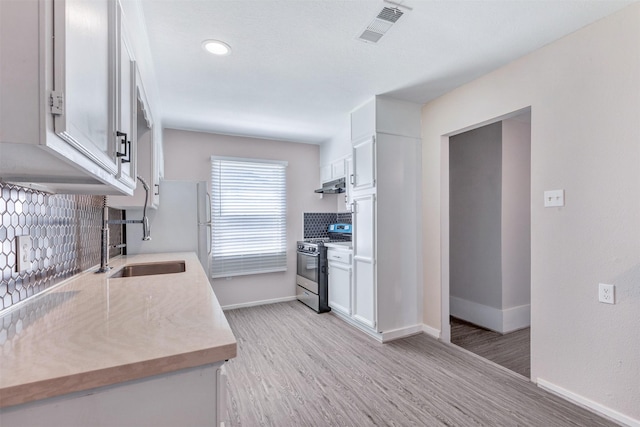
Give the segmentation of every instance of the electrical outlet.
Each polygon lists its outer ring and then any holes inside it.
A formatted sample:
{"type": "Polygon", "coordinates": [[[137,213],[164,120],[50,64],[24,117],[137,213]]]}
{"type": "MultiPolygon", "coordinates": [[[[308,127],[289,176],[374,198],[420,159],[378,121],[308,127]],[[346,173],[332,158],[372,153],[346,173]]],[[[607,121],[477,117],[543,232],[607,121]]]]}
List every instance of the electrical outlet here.
{"type": "Polygon", "coordinates": [[[31,253],[33,248],[32,238],[28,235],[22,236],[16,236],[17,246],[16,257],[17,255],[17,268],[18,272],[22,272],[27,270],[31,270],[32,266],[32,257],[31,253]]]}
{"type": "Polygon", "coordinates": [[[599,283],[599,302],[610,304],[615,304],[615,286],[611,284],[605,284],[599,283]]]}

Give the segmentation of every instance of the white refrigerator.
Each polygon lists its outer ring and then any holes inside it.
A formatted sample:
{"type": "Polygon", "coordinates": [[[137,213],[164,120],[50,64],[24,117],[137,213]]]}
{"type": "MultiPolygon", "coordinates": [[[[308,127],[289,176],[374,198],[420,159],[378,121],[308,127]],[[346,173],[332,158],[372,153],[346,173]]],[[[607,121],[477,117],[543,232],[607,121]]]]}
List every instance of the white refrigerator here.
{"type": "MultiPolygon", "coordinates": [[[[162,180],[159,185],[160,201],[158,209],[147,209],[147,214],[149,221],[151,241],[142,241],[142,228],[140,224],[126,224],[127,254],[174,252],[196,252],[205,271],[210,277],[209,262],[211,243],[211,219],[210,200],[207,190],[206,182],[162,180]]],[[[142,209],[126,209],[126,219],[142,219],[142,209]]]]}

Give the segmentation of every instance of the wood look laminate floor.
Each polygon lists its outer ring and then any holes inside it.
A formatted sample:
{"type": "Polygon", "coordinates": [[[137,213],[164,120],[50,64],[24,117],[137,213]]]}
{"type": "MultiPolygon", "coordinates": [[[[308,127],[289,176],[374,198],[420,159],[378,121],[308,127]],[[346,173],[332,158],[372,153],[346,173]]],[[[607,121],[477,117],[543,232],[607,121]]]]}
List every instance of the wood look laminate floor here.
{"type": "Polygon", "coordinates": [[[329,313],[316,314],[298,301],[226,311],[226,315],[238,341],[238,356],[228,362],[228,415],[231,426],[494,426],[612,426],[616,425],[543,390],[523,378],[453,346],[444,344],[424,334],[381,344],[329,313]]]}
{"type": "Polygon", "coordinates": [[[525,377],[530,379],[530,327],[505,334],[500,334],[452,317],[450,321],[451,329],[451,343],[461,347],[475,354],[492,361],[525,377]]]}

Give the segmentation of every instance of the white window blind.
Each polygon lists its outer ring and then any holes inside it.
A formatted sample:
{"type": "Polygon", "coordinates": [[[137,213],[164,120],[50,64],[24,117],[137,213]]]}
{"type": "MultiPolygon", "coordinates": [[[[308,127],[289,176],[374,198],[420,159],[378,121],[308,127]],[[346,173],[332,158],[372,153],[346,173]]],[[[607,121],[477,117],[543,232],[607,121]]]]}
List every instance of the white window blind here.
{"type": "Polygon", "coordinates": [[[211,274],[213,278],[282,271],[286,271],[286,162],[281,162],[228,158],[212,156],[212,187],[211,207],[212,217],[212,253],[211,274]]]}

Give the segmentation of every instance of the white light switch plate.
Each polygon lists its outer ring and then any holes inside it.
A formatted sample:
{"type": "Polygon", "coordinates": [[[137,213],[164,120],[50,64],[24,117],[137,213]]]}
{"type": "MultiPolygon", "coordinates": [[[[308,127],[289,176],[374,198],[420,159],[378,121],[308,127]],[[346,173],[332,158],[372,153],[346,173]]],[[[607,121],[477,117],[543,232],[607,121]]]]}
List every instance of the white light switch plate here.
{"type": "Polygon", "coordinates": [[[31,254],[33,246],[32,239],[28,234],[23,236],[16,236],[17,245],[17,249],[16,253],[17,257],[17,268],[18,272],[22,272],[27,270],[31,270],[32,266],[31,258],[31,254]]]}
{"type": "Polygon", "coordinates": [[[544,192],[544,207],[560,207],[564,206],[564,190],[549,190],[544,192]]]}

